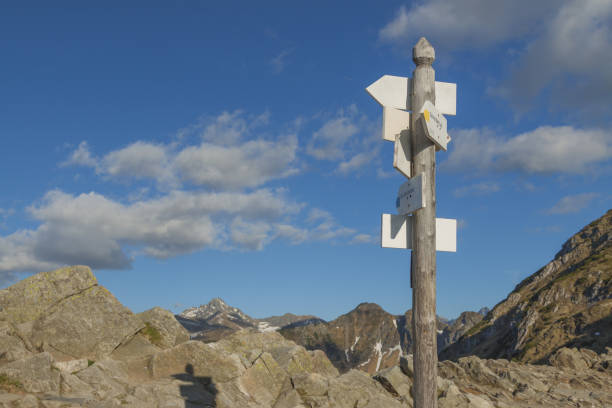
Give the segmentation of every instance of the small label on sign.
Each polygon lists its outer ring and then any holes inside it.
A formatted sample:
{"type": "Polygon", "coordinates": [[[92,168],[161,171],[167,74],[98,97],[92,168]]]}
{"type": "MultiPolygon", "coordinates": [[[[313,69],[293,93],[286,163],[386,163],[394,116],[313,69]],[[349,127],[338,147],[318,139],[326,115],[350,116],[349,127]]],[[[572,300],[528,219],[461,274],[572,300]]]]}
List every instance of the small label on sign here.
{"type": "Polygon", "coordinates": [[[398,213],[402,215],[409,214],[421,208],[425,207],[425,197],[423,193],[425,182],[424,174],[420,174],[410,179],[401,185],[399,189],[396,201],[396,206],[398,213]]]}

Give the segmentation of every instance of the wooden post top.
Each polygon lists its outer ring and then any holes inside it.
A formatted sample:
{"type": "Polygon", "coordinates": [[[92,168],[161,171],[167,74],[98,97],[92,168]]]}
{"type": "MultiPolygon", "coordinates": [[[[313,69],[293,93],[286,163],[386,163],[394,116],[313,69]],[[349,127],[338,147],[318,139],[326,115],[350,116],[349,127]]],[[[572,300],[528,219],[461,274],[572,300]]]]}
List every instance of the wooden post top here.
{"type": "Polygon", "coordinates": [[[413,56],[413,61],[417,66],[422,65],[432,65],[435,59],[435,50],[425,37],[421,37],[413,48],[412,52],[413,56]]]}

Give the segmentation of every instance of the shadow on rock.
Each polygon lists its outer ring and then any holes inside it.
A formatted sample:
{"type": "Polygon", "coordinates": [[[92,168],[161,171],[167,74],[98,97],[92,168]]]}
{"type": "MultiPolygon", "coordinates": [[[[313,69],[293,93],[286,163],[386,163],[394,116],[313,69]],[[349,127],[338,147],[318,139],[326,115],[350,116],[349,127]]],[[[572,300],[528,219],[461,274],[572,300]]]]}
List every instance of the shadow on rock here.
{"type": "Polygon", "coordinates": [[[211,377],[205,376],[198,377],[194,375],[194,369],[191,363],[185,366],[185,373],[173,375],[172,377],[182,382],[180,386],[180,392],[185,401],[185,408],[206,407],[216,407],[216,396],[218,392],[213,382],[211,377]]]}

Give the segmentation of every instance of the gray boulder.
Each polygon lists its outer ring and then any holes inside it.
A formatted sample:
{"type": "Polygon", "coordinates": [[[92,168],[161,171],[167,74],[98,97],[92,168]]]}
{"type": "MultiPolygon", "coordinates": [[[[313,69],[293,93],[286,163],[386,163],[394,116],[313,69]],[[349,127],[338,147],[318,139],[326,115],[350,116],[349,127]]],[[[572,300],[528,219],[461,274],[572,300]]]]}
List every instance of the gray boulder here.
{"type": "Polygon", "coordinates": [[[137,315],[146,326],[141,332],[146,335],[151,343],[163,349],[166,349],[185,342],[190,339],[189,334],[185,328],[179,323],[171,312],[165,309],[159,307],[155,307],[137,315]]]}
{"type": "Polygon", "coordinates": [[[35,320],[53,306],[62,300],[75,295],[98,284],[89,267],[83,266],[70,266],[47,272],[42,272],[27,278],[5,289],[0,291],[0,320],[7,320],[16,325],[26,322],[35,320]]]}
{"type": "Polygon", "coordinates": [[[0,365],[4,362],[9,362],[24,358],[32,355],[32,352],[28,350],[27,346],[9,322],[5,321],[0,321],[0,365]]]}
{"type": "Polygon", "coordinates": [[[129,310],[125,307],[105,288],[98,286],[93,286],[76,295],[67,297],[53,306],[34,323],[32,333],[32,343],[37,347],[47,350],[56,356],[59,360],[85,358],[95,360],[101,359],[108,355],[118,346],[144,327],[143,323],[129,310]]]}
{"type": "Polygon", "coordinates": [[[32,393],[43,393],[45,392],[58,393],[60,386],[60,372],[52,367],[54,360],[50,353],[40,353],[33,356],[11,362],[0,367],[0,375],[3,374],[7,377],[17,381],[24,391],[32,393]]]}
{"type": "Polygon", "coordinates": [[[170,349],[161,351],[152,357],[149,364],[151,374],[153,378],[166,378],[186,373],[202,378],[205,378],[220,383],[226,382],[237,378],[243,375],[246,370],[239,357],[214,348],[210,345],[197,341],[188,341],[170,349]]]}

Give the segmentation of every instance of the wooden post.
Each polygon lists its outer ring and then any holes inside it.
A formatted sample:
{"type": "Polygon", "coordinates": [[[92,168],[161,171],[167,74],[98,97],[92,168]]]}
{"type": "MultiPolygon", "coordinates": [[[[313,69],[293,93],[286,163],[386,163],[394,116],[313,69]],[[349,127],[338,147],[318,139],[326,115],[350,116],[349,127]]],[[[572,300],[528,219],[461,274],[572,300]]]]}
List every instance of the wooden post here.
{"type": "Polygon", "coordinates": [[[424,187],[424,193],[426,206],[414,212],[412,266],[413,302],[412,311],[414,380],[413,395],[415,408],[437,408],[437,372],[436,309],[436,252],[435,225],[436,209],[435,186],[435,146],[424,134],[417,120],[421,116],[420,111],[425,101],[429,99],[435,106],[435,72],[432,66],[435,56],[434,47],[422,36],[413,49],[413,60],[416,65],[413,75],[411,97],[412,114],[411,118],[413,175],[424,174],[426,183],[424,187]]]}

